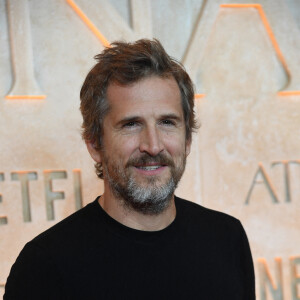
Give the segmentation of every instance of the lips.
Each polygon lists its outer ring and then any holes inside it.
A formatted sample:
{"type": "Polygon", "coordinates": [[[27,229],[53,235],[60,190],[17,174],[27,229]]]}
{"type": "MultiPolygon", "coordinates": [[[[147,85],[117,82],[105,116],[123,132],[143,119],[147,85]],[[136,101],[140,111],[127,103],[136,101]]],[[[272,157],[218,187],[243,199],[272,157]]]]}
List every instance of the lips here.
{"type": "Polygon", "coordinates": [[[130,158],[125,167],[127,168],[130,167],[134,167],[141,170],[150,171],[154,171],[160,168],[161,168],[168,166],[173,168],[174,164],[173,160],[166,155],[162,153],[160,153],[156,156],[155,157],[151,156],[146,153],[144,153],[144,154],[138,157],[132,158],[130,158]]]}
{"type": "Polygon", "coordinates": [[[152,171],[157,169],[163,166],[159,165],[156,165],[154,166],[137,166],[138,169],[140,169],[148,171],[152,171]]]}

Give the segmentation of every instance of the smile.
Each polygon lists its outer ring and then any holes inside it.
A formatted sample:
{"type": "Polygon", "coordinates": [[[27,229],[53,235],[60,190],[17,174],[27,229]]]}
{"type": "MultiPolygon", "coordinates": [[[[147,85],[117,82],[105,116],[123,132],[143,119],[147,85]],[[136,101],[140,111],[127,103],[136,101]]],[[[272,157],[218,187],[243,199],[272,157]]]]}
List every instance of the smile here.
{"type": "Polygon", "coordinates": [[[136,168],[148,171],[152,171],[157,169],[163,166],[159,165],[156,165],[158,166],[140,166],[136,168]]]}

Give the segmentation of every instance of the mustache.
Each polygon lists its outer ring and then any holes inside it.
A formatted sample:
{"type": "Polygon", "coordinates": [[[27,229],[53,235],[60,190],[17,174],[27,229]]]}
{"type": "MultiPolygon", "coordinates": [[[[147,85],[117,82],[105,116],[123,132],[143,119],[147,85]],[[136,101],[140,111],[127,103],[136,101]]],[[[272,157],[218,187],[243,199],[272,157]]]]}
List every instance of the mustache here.
{"type": "Polygon", "coordinates": [[[150,156],[149,154],[145,153],[140,156],[135,158],[133,158],[129,159],[125,167],[136,166],[141,165],[145,165],[150,163],[160,165],[167,165],[173,167],[174,167],[174,161],[167,156],[166,154],[160,153],[155,156],[150,156]]]}

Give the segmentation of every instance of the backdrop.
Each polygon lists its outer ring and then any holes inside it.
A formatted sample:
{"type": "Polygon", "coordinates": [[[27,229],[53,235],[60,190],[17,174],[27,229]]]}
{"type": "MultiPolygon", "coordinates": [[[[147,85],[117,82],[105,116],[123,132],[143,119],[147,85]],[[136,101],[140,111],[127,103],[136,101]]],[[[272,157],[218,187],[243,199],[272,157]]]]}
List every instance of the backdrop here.
{"type": "Polygon", "coordinates": [[[12,264],[25,243],[39,233],[91,201],[103,191],[103,186],[94,173],[93,163],[80,136],[81,117],[79,111],[79,92],[85,76],[94,63],[93,57],[114,40],[132,41],[144,37],[157,37],[172,56],[184,63],[196,86],[196,108],[198,118],[202,125],[198,133],[194,134],[192,151],[188,159],[186,172],[177,192],[179,196],[213,209],[224,211],[241,220],[247,232],[253,254],[257,281],[257,295],[260,300],[300,300],[300,48],[300,0],[264,0],[251,2],[239,0],[63,0],[0,0],[0,233],[0,296],[3,295],[5,282],[12,264]]]}

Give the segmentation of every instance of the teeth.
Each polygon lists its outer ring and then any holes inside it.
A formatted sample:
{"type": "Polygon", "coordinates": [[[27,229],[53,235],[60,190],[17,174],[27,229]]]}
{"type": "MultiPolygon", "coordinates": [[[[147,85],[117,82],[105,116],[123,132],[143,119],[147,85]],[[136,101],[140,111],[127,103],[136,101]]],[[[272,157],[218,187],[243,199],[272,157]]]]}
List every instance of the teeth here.
{"type": "Polygon", "coordinates": [[[160,166],[147,166],[143,167],[138,167],[141,169],[149,171],[158,169],[160,166]]]}

